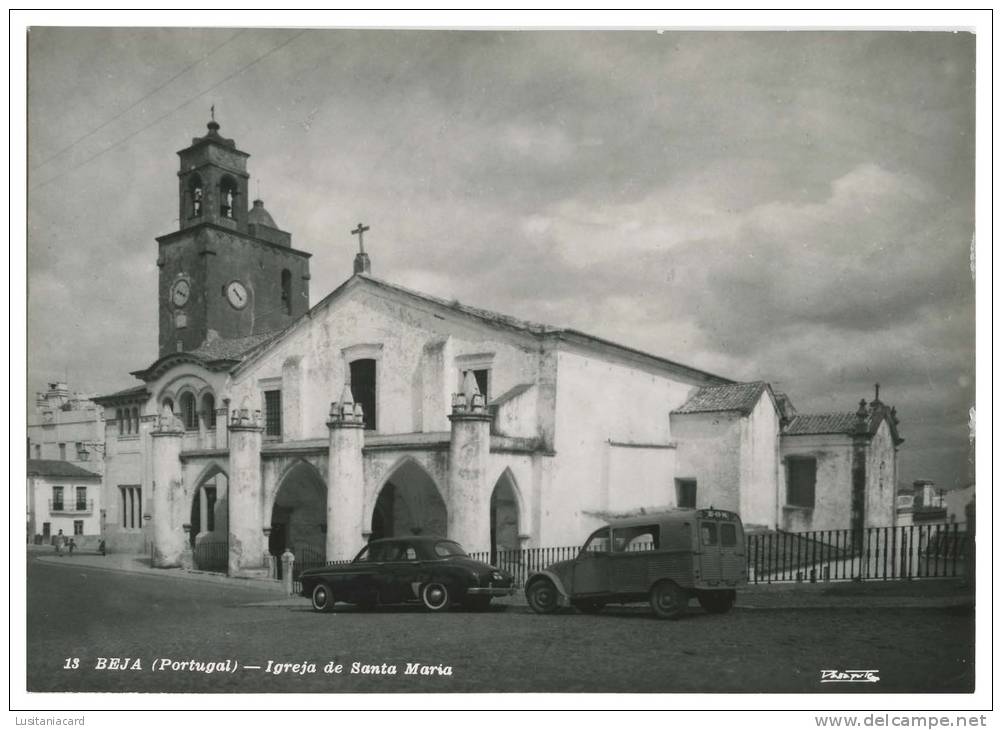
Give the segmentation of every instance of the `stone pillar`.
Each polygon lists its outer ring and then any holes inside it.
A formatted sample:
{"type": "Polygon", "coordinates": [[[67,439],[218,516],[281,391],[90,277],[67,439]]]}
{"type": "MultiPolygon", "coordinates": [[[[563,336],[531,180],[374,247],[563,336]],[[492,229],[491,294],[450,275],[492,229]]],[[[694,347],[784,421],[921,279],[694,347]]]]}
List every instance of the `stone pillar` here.
{"type": "Polygon", "coordinates": [[[199,532],[202,533],[207,532],[208,518],[208,501],[204,484],[198,488],[199,510],[200,521],[199,528],[199,532]]]}
{"type": "MultiPolygon", "coordinates": [[[[183,428],[179,420],[175,419],[170,409],[165,409],[151,434],[152,446],[153,497],[152,502],[153,542],[152,567],[165,568],[180,567],[184,543],[184,534],[180,524],[173,524],[173,505],[175,498],[182,498],[182,480],[180,454],[182,446],[183,428]]],[[[143,505],[144,512],[150,509],[143,505]]]]}
{"type": "Polygon", "coordinates": [[[463,392],[453,396],[449,458],[448,537],[458,542],[469,552],[486,551],[490,549],[490,485],[488,481],[487,467],[490,448],[490,427],[491,417],[487,409],[484,396],[480,394],[472,372],[468,372],[464,381],[463,392]]]}
{"type": "Polygon", "coordinates": [[[228,445],[227,437],[228,421],[228,410],[226,406],[216,409],[215,449],[226,449],[228,445]]]}
{"type": "Polygon", "coordinates": [[[229,548],[228,573],[232,575],[255,575],[264,573],[262,557],[265,546],[263,542],[261,507],[261,456],[262,430],[259,411],[249,412],[246,408],[232,413],[228,428],[230,472],[228,490],[228,516],[229,548]]]}
{"type": "Polygon", "coordinates": [[[364,444],[364,422],[361,404],[353,403],[350,387],[346,384],[340,402],[331,404],[330,419],[327,424],[329,431],[329,450],[327,484],[326,560],[343,560],[352,558],[359,550],[363,541],[364,519],[364,472],[362,448],[364,444]]]}

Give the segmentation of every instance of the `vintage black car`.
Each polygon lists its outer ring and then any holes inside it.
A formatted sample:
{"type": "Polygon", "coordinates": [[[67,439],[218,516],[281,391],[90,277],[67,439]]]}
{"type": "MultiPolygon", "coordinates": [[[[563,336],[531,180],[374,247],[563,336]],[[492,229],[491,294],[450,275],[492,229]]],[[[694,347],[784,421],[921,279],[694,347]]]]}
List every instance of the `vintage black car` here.
{"type": "Polygon", "coordinates": [[[469,557],[458,543],[444,538],[431,536],[376,539],[367,544],[350,563],[307,569],[300,576],[302,595],[310,597],[315,611],[332,612],[336,602],[341,601],[364,607],[421,601],[429,611],[443,612],[456,603],[473,610],[487,610],[493,597],[509,595],[514,592],[513,577],[504,571],[469,557]]]}

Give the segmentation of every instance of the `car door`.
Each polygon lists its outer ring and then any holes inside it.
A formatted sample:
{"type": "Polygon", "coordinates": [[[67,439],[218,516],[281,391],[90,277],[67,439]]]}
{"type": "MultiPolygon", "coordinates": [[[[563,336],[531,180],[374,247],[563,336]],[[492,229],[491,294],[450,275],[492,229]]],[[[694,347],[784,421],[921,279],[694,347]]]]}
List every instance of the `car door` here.
{"type": "Polygon", "coordinates": [[[360,552],[340,580],[341,586],[335,588],[336,591],[342,590],[347,600],[352,603],[365,604],[372,604],[378,601],[378,592],[377,577],[382,568],[382,547],[378,545],[369,545],[360,552]]]}
{"type": "Polygon", "coordinates": [[[410,584],[419,569],[419,565],[415,549],[407,543],[400,543],[388,547],[382,563],[382,569],[377,579],[379,590],[379,599],[381,603],[399,603],[416,598],[410,584]]]}
{"type": "Polygon", "coordinates": [[[656,524],[613,528],[612,533],[612,544],[613,550],[610,556],[610,575],[611,591],[617,594],[625,595],[646,593],[649,589],[648,572],[648,564],[659,548],[660,527],[656,524]]]}
{"type": "Polygon", "coordinates": [[[573,596],[608,593],[610,589],[610,533],[609,528],[605,526],[591,535],[576,559],[574,565],[571,592],[573,596]]]}

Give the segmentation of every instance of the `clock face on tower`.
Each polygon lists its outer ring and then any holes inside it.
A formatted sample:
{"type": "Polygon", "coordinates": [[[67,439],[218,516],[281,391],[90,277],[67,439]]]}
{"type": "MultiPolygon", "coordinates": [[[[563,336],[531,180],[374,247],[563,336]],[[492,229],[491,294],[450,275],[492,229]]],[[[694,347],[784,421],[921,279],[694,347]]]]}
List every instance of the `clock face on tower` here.
{"type": "Polygon", "coordinates": [[[234,280],[228,284],[225,289],[225,294],[228,301],[232,307],[239,310],[244,308],[247,304],[249,300],[249,296],[246,286],[238,280],[234,280]]]}
{"type": "Polygon", "coordinates": [[[170,299],[175,308],[183,308],[189,300],[190,294],[190,283],[187,279],[183,278],[176,281],[171,288],[170,295],[170,299]]]}

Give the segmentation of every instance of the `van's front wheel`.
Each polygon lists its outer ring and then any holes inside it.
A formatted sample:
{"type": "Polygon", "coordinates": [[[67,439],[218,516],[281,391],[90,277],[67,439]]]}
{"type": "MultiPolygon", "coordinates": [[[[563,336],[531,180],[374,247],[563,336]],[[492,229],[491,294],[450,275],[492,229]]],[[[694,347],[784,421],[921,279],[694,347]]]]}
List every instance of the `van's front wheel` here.
{"type": "Polygon", "coordinates": [[[701,606],[707,613],[716,614],[720,614],[728,612],[732,607],[736,599],[736,591],[732,590],[714,590],[712,591],[702,591],[698,593],[698,599],[701,606]]]}
{"type": "Polygon", "coordinates": [[[663,580],[654,585],[650,594],[650,605],[655,616],[662,619],[678,619],[685,611],[690,598],[690,594],[673,581],[663,580]]]}

